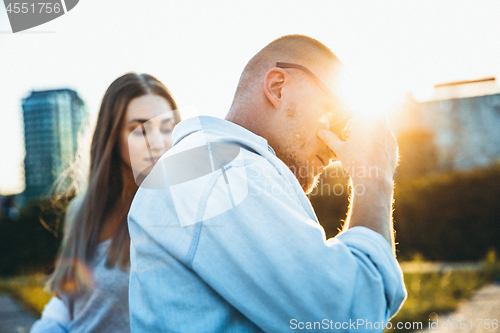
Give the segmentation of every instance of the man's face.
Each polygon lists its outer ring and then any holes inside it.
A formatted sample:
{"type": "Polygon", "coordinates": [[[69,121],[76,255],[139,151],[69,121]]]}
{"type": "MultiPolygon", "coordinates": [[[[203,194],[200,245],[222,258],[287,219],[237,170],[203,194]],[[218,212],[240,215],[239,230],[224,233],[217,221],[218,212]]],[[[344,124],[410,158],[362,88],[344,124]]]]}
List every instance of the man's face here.
{"type": "Polygon", "coordinates": [[[317,132],[322,129],[327,129],[346,115],[340,103],[331,99],[316,85],[312,79],[298,69],[291,69],[290,73],[294,82],[287,106],[286,114],[284,116],[280,144],[275,149],[278,157],[284,161],[295,175],[305,192],[309,193],[317,183],[317,178],[336,156],[322,140],[317,137],[317,132]]]}

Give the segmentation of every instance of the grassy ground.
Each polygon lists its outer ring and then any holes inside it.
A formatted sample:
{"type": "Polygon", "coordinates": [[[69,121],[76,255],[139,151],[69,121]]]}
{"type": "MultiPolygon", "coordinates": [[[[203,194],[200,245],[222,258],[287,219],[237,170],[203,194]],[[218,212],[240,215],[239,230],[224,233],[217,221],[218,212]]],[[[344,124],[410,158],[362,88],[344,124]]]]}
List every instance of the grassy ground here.
{"type": "Polygon", "coordinates": [[[23,309],[39,318],[44,307],[53,295],[44,290],[44,284],[46,280],[46,275],[40,274],[32,274],[34,275],[29,275],[6,278],[0,278],[0,292],[10,295],[15,300],[23,307],[23,309]]]}
{"type": "MultiPolygon", "coordinates": [[[[449,269],[445,269],[423,273],[414,271],[404,274],[404,278],[407,289],[408,295],[407,299],[400,311],[392,320],[393,326],[398,322],[419,322],[423,323],[423,328],[427,327],[429,320],[435,318],[436,314],[440,315],[455,310],[460,302],[470,297],[475,290],[495,280],[500,275],[500,268],[498,263],[491,263],[485,265],[478,269],[470,269],[469,267],[449,269]]],[[[412,332],[412,329],[394,330],[385,330],[385,332],[412,332]]],[[[402,266],[404,271],[404,263],[402,266]]]]}

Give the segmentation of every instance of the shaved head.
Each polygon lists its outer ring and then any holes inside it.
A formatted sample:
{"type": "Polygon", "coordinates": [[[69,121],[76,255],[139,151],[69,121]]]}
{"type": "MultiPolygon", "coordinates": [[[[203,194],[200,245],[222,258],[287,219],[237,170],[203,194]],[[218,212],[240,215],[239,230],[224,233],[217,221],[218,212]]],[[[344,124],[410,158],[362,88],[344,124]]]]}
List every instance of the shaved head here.
{"type": "Polygon", "coordinates": [[[340,104],[320,87],[325,85],[330,92],[335,85],[336,75],[341,66],[341,62],[326,46],[313,38],[301,35],[287,35],[273,41],[257,53],[246,65],[241,75],[231,107],[226,119],[264,138],[274,150],[276,154],[293,172],[306,193],[314,186],[317,177],[328,163],[334,154],[315,134],[322,129],[326,129],[341,118],[340,104]],[[277,62],[303,67],[285,67],[277,66],[277,62]],[[321,85],[316,82],[321,80],[321,85]]]}
{"type": "Polygon", "coordinates": [[[296,63],[307,67],[311,69],[324,69],[331,68],[335,65],[340,65],[341,63],[332,51],[322,43],[313,38],[302,35],[286,35],[271,42],[255,55],[246,65],[242,73],[238,84],[233,103],[244,103],[252,99],[267,71],[279,62],[296,63]]]}

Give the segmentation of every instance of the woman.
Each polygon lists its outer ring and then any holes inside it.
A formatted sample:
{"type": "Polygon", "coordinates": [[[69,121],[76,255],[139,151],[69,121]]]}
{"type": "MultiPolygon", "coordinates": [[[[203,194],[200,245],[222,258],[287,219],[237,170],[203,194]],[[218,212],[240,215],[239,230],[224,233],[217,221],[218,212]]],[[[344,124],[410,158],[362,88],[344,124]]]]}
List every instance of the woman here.
{"type": "MultiPolygon", "coordinates": [[[[181,120],[175,101],[166,87],[154,77],[144,74],[129,73],[115,80],[108,88],[103,98],[94,135],[91,143],[90,170],[87,188],[72,201],[66,214],[65,233],[55,269],[48,283],[49,290],[56,293],[69,311],[70,319],[66,329],[71,332],[129,332],[128,293],[130,259],[129,255],[130,241],[126,217],[135,193],[142,181],[157,161],[172,145],[172,129],[181,120]]],[[[65,329],[64,318],[55,318],[49,313],[56,313],[60,307],[59,299],[55,298],[48,304],[41,319],[32,327],[32,332],[42,332],[39,328],[51,321],[65,329]]]]}

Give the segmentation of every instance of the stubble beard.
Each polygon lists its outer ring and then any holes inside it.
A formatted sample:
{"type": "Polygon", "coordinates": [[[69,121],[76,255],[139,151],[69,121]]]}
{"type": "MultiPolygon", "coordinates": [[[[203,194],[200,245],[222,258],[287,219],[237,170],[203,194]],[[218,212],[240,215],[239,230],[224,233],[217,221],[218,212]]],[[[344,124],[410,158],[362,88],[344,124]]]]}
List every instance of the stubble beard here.
{"type": "MultiPolygon", "coordinates": [[[[308,194],[315,188],[318,183],[321,172],[315,173],[316,170],[311,162],[300,160],[297,156],[297,152],[304,148],[306,144],[305,138],[306,136],[304,131],[299,130],[302,124],[297,124],[296,130],[292,132],[300,134],[297,136],[294,135],[290,142],[290,145],[276,147],[276,156],[282,160],[285,163],[295,176],[305,193],[308,194]]],[[[292,118],[296,117],[297,112],[295,103],[293,104],[286,110],[287,117],[292,118]]]]}
{"type": "Polygon", "coordinates": [[[316,174],[314,169],[312,165],[308,162],[299,161],[299,160],[293,153],[289,152],[281,154],[278,152],[276,152],[277,157],[281,159],[285,163],[296,178],[301,186],[306,195],[310,193],[317,185],[319,181],[319,177],[320,173],[316,174]]]}

